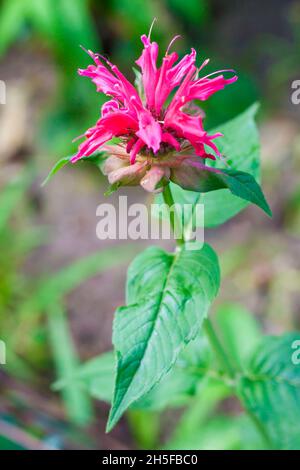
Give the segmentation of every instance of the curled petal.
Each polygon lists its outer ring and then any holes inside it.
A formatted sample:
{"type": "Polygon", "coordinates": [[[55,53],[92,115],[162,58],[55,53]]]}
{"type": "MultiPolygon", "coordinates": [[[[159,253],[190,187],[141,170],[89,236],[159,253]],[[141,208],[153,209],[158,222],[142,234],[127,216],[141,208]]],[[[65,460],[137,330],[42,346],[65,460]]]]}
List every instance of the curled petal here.
{"type": "Polygon", "coordinates": [[[168,79],[168,74],[172,66],[179,56],[174,52],[168,56],[163,58],[162,66],[159,70],[158,75],[158,79],[155,91],[155,111],[158,116],[164,103],[174,87],[171,79],[168,79]]]}
{"type": "Polygon", "coordinates": [[[139,130],[136,134],[148,147],[148,148],[152,149],[155,154],[159,150],[162,139],[162,133],[160,124],[156,121],[149,111],[145,110],[145,111],[141,112],[139,118],[139,130]]]}
{"type": "Polygon", "coordinates": [[[206,78],[201,78],[193,82],[190,87],[187,99],[190,100],[198,99],[203,101],[208,99],[212,95],[218,91],[222,89],[227,85],[235,82],[239,77],[235,76],[229,79],[225,79],[223,75],[220,75],[212,79],[206,78]]]}
{"type": "Polygon", "coordinates": [[[130,164],[134,164],[135,162],[136,156],[145,145],[144,141],[140,139],[139,138],[133,146],[130,152],[130,164]]]}
{"type": "Polygon", "coordinates": [[[194,148],[196,155],[200,156],[203,158],[209,158],[216,159],[213,155],[207,153],[204,146],[205,145],[209,146],[220,157],[220,152],[212,140],[222,135],[219,133],[209,136],[203,128],[202,120],[201,116],[191,116],[179,110],[177,112],[167,113],[165,120],[165,124],[170,128],[174,129],[178,135],[188,140],[194,148]]]}
{"type": "Polygon", "coordinates": [[[191,48],[191,53],[184,56],[167,74],[168,79],[171,81],[174,87],[179,85],[182,80],[186,75],[187,73],[195,63],[196,61],[196,53],[195,49],[191,48]]]}
{"type": "Polygon", "coordinates": [[[90,135],[88,139],[81,144],[78,148],[77,154],[72,157],[71,162],[74,163],[83,157],[87,157],[93,154],[100,147],[106,142],[110,140],[113,136],[113,134],[110,130],[106,130],[102,128],[100,128],[90,135]]]}
{"type": "Polygon", "coordinates": [[[112,113],[106,115],[97,122],[97,125],[87,131],[86,134],[87,140],[85,141],[79,146],[77,154],[70,161],[74,163],[81,158],[89,156],[101,147],[105,143],[115,136],[126,134],[131,130],[137,129],[137,122],[130,116],[124,112],[119,111],[112,113]]]}
{"type": "Polygon", "coordinates": [[[162,142],[164,142],[175,148],[176,151],[180,152],[181,148],[181,146],[180,144],[173,135],[168,132],[164,132],[162,136],[162,142]]]}
{"type": "Polygon", "coordinates": [[[96,85],[97,91],[113,97],[117,99],[127,107],[130,113],[130,108],[131,98],[134,96],[136,100],[140,100],[138,93],[134,86],[130,83],[117,67],[106,60],[107,66],[103,65],[99,58],[99,56],[91,51],[87,51],[94,61],[96,65],[90,65],[85,69],[79,69],[78,71],[79,75],[86,76],[92,79],[92,80],[96,85]]]}
{"type": "Polygon", "coordinates": [[[167,98],[173,89],[178,86],[186,75],[190,70],[195,71],[194,65],[196,58],[196,52],[193,48],[190,54],[184,56],[177,64],[173,66],[178,58],[177,54],[173,52],[172,54],[166,56],[163,60],[163,64],[159,71],[159,76],[158,81],[155,92],[155,110],[158,115],[161,109],[167,98]]]}
{"type": "Polygon", "coordinates": [[[114,100],[110,100],[103,104],[102,108],[101,109],[101,113],[102,117],[104,117],[109,114],[119,110],[119,104],[117,100],[113,99],[114,100]]]}
{"type": "Polygon", "coordinates": [[[157,43],[153,42],[151,43],[150,39],[146,35],[142,35],[141,39],[144,45],[144,48],[142,54],[136,63],[141,68],[142,72],[142,79],[148,107],[153,109],[155,102],[155,89],[158,77],[158,73],[156,64],[158,53],[158,47],[157,43]]]}

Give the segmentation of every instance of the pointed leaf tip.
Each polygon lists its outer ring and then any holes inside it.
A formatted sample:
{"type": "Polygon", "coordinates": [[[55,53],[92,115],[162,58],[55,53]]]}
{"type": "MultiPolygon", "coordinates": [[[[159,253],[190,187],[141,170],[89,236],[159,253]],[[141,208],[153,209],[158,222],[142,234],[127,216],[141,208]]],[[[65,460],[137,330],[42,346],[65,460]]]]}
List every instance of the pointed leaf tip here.
{"type": "Polygon", "coordinates": [[[55,163],[55,164],[50,171],[47,176],[41,184],[41,187],[44,187],[56,173],[68,163],[69,163],[72,157],[73,156],[66,156],[68,157],[63,157],[55,163]]]}
{"type": "Polygon", "coordinates": [[[248,173],[240,171],[235,170],[227,169],[222,171],[219,176],[225,184],[227,188],[231,191],[231,193],[260,207],[266,214],[272,217],[272,212],[266,200],[262,190],[260,186],[252,175],[248,173]]]}

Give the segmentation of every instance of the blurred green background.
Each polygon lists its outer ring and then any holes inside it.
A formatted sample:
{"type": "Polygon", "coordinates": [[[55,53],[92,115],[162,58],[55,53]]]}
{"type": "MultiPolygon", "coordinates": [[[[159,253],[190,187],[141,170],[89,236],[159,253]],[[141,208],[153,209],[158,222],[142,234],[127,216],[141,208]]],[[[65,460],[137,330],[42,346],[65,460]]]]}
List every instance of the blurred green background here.
{"type": "MultiPolygon", "coordinates": [[[[148,0],[1,0],[0,5],[0,79],[6,83],[7,94],[6,105],[0,105],[0,337],[7,345],[7,365],[0,365],[0,448],[48,448],[127,449],[169,442],[171,429],[182,419],[178,433],[187,436],[196,412],[199,421],[210,418],[207,435],[200,435],[195,448],[238,448],[236,431],[230,428],[230,416],[239,417],[239,407],[219,390],[209,400],[209,416],[203,417],[203,410],[195,411],[195,401],[187,409],[149,415],[133,412],[109,435],[103,433],[109,406],[101,402],[92,403],[86,394],[75,386],[65,388],[61,394],[50,389],[55,380],[69,375],[77,364],[111,348],[111,326],[114,309],[124,302],[124,283],[127,264],[145,243],[99,241],[96,237],[96,206],[104,201],[105,179],[86,163],[62,170],[44,189],[41,183],[51,167],[60,157],[73,153],[77,146],[71,141],[90,127],[98,116],[103,99],[89,80],[77,75],[77,69],[89,64],[89,58],[79,45],[103,53],[133,80],[133,66],[141,51],[140,35],[148,32],[153,17],[158,18],[151,35],[160,45],[161,55],[175,33],[183,36],[176,43],[176,49],[182,55],[193,46],[197,51],[199,64],[207,57],[211,58],[208,71],[233,67],[239,76],[238,82],[205,103],[206,129],[231,119],[257,100],[261,103],[258,119],[262,145],[262,169],[263,185],[274,214],[270,221],[254,208],[248,208],[235,219],[216,230],[207,231],[206,236],[220,254],[223,278],[221,291],[216,307],[235,311],[244,305],[267,333],[280,333],[287,330],[300,328],[300,186],[298,177],[300,166],[300,107],[291,103],[291,82],[300,78],[300,2],[293,0],[243,0],[148,0]]],[[[140,189],[133,188],[122,191],[132,200],[150,201],[140,189]]]]}

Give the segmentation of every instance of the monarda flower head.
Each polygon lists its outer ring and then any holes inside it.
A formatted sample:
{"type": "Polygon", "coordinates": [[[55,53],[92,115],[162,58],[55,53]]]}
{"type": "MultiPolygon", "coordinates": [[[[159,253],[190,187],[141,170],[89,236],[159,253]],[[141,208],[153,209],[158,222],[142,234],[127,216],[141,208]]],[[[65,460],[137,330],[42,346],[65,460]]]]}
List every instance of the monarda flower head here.
{"type": "Polygon", "coordinates": [[[78,151],[72,158],[73,163],[84,157],[89,157],[97,151],[104,151],[108,156],[102,168],[110,183],[115,187],[122,185],[140,185],[149,192],[160,192],[170,180],[188,189],[193,189],[192,179],[194,170],[198,172],[207,158],[215,159],[215,155],[221,156],[214,140],[223,134],[217,133],[210,136],[203,128],[203,111],[194,104],[194,100],[205,101],[214,93],[237,80],[236,76],[226,79],[222,71],[201,77],[199,75],[209,60],[205,60],[200,67],[196,66],[196,51],[193,49],[179,61],[177,52],[170,52],[170,48],[177,36],[171,42],[160,66],[157,65],[158,47],[157,42],[151,42],[150,35],[141,37],[144,48],[140,57],[136,62],[141,71],[139,91],[127,79],[116,66],[97,54],[87,51],[95,63],[84,69],[79,69],[79,74],[91,78],[99,91],[112,98],[102,106],[101,115],[95,126],[87,130],[85,134],[86,140],[79,146],[78,151]],[[117,137],[119,142],[111,144],[111,140],[117,137]]]}

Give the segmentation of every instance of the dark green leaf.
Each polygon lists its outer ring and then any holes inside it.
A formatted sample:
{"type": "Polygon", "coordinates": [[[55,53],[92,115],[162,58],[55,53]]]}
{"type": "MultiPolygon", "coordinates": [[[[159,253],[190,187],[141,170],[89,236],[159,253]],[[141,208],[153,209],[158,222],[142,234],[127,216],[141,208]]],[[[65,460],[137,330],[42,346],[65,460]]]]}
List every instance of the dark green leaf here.
{"type": "Polygon", "coordinates": [[[260,187],[252,175],[248,173],[236,170],[228,169],[219,170],[210,168],[204,165],[198,166],[197,167],[191,166],[187,159],[179,168],[173,171],[172,181],[185,189],[196,191],[203,193],[207,193],[212,191],[221,190],[225,188],[229,189],[232,194],[257,205],[271,217],[272,213],[267,203],[260,187]]]}
{"type": "Polygon", "coordinates": [[[271,210],[268,204],[260,187],[252,175],[245,172],[234,170],[222,170],[222,172],[218,174],[219,179],[224,182],[224,187],[226,187],[230,190],[232,194],[255,204],[263,210],[270,216],[272,216],[271,210]]]}
{"type": "Polygon", "coordinates": [[[108,431],[112,428],[127,408],[153,388],[171,368],[185,345],[195,338],[211,303],[217,293],[219,285],[219,268],[217,258],[214,252],[207,244],[201,250],[195,251],[183,249],[175,254],[170,254],[159,248],[151,247],[136,258],[131,265],[128,272],[127,291],[127,307],[118,308],[115,317],[113,339],[117,354],[117,375],[113,402],[108,427],[108,431]]]}

